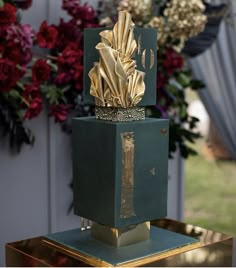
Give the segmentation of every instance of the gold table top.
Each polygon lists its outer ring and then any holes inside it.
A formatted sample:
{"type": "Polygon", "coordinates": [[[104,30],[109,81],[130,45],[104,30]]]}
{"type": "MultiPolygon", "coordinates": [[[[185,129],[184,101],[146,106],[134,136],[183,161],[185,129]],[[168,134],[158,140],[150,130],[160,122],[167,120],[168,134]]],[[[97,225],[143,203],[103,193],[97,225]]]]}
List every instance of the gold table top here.
{"type": "MultiPolygon", "coordinates": [[[[150,222],[152,225],[181,234],[200,239],[199,246],[192,250],[178,254],[171,253],[169,256],[167,253],[166,257],[152,263],[147,260],[141,265],[146,266],[205,266],[216,266],[221,267],[225,266],[227,267],[232,266],[233,244],[233,239],[231,236],[223,234],[188,224],[168,219],[161,219],[150,222]]],[[[34,238],[6,244],[6,266],[49,266],[53,267],[64,266],[76,267],[81,266],[88,266],[87,264],[65,253],[59,251],[55,248],[49,247],[44,243],[42,241],[44,237],[36,237],[34,238]]]]}

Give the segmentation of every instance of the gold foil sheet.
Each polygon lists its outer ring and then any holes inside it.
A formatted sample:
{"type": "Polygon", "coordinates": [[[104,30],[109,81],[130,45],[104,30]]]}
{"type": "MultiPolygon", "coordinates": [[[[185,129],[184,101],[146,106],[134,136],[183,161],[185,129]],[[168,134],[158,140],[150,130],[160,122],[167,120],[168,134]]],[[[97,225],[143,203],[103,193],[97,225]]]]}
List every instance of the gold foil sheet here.
{"type": "Polygon", "coordinates": [[[121,204],[120,217],[123,218],[128,218],[134,216],[135,216],[134,207],[134,203],[133,205],[134,199],[134,132],[124,132],[126,133],[121,133],[122,147],[122,162],[121,195],[121,204]]]}
{"type": "Polygon", "coordinates": [[[90,94],[95,97],[95,102],[97,106],[118,107],[122,107],[124,108],[136,106],[141,100],[144,95],[145,90],[144,77],[144,73],[136,69],[136,63],[133,58],[137,48],[137,44],[134,37],[134,24],[131,19],[131,15],[125,11],[119,11],[118,20],[113,29],[114,30],[105,30],[100,33],[101,38],[101,42],[97,44],[96,48],[100,54],[99,62],[95,63],[93,68],[90,70],[89,75],[91,81],[90,94]]]}

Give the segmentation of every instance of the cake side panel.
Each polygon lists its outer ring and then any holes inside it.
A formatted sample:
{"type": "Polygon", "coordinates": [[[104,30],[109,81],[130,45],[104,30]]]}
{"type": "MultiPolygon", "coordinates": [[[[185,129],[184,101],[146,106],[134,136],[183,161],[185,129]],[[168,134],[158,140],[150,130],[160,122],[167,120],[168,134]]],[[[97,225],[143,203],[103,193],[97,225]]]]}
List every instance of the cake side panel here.
{"type": "Polygon", "coordinates": [[[84,119],[74,119],[73,122],[72,138],[73,148],[73,177],[74,199],[74,210],[75,214],[100,223],[109,225],[113,225],[114,221],[114,185],[115,181],[114,176],[115,155],[114,150],[114,143],[115,135],[113,126],[108,124],[104,124],[91,118],[84,119]]]}
{"type": "Polygon", "coordinates": [[[168,174],[168,156],[169,124],[168,120],[152,119],[146,119],[145,121],[124,123],[117,124],[116,133],[116,206],[116,218],[115,222],[117,228],[152,220],[154,219],[166,217],[167,213],[167,196],[168,174]]]}
{"type": "Polygon", "coordinates": [[[160,120],[156,119],[154,122],[146,124],[144,128],[137,128],[136,140],[135,163],[135,207],[137,214],[145,219],[151,220],[166,217],[167,215],[167,197],[168,175],[168,153],[169,131],[169,124],[168,120],[160,120]]]}

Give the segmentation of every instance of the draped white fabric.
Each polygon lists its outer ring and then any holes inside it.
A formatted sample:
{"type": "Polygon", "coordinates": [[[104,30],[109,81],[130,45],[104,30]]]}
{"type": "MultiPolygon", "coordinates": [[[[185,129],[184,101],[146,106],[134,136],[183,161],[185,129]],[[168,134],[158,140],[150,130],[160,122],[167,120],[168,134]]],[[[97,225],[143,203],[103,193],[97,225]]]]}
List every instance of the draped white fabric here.
{"type": "MultiPolygon", "coordinates": [[[[231,153],[232,157],[236,160],[236,141],[235,137],[236,133],[236,58],[236,34],[235,19],[231,18],[230,23],[225,21],[222,22],[219,34],[217,40],[211,48],[201,55],[190,60],[191,67],[196,78],[203,80],[206,86],[206,89],[200,91],[199,95],[207,110],[223,141],[231,153]]],[[[232,15],[236,10],[236,1],[232,1],[232,5],[231,9],[232,15]]]]}

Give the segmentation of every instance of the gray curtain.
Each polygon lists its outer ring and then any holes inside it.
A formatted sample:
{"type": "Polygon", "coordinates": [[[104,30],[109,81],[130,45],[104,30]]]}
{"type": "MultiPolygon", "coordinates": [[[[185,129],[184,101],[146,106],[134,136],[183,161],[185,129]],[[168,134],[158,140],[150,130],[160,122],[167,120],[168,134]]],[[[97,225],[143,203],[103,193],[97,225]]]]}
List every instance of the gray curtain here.
{"type": "MultiPolygon", "coordinates": [[[[221,23],[219,35],[216,41],[211,48],[199,56],[190,60],[191,69],[192,69],[195,77],[202,80],[206,84],[206,89],[200,91],[199,95],[207,110],[213,123],[217,129],[224,143],[234,159],[236,159],[236,30],[234,26],[234,18],[231,18],[231,23],[224,21],[221,23]]],[[[232,6],[231,10],[232,14],[236,12],[236,1],[232,1],[232,6]]]]}

